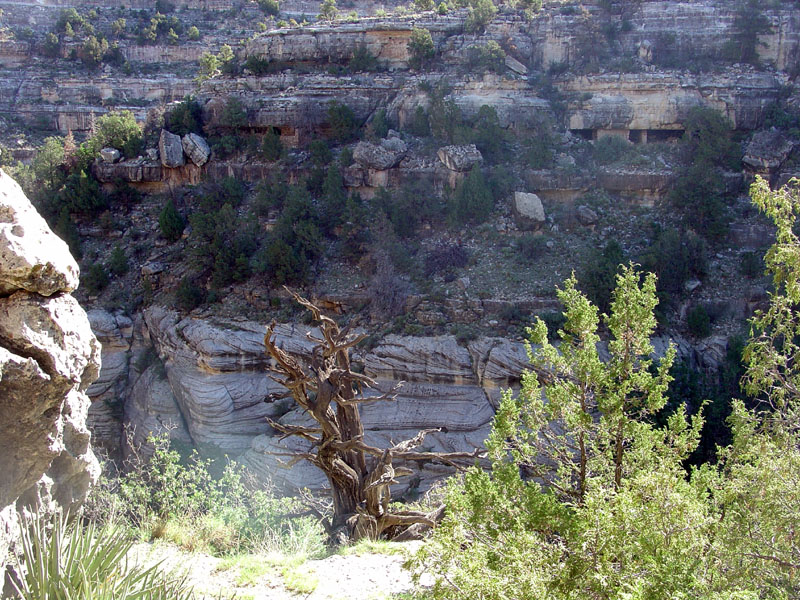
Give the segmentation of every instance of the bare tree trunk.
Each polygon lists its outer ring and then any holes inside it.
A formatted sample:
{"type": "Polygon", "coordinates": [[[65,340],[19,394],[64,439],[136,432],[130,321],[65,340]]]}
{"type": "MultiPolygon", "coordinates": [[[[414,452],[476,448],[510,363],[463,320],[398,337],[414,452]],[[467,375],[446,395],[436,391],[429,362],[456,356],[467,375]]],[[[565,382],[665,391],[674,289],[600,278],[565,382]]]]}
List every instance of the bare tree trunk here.
{"type": "Polygon", "coordinates": [[[439,509],[429,514],[416,511],[389,512],[391,485],[397,483],[396,478],[412,474],[410,469],[393,466],[393,459],[437,462],[457,467],[467,464],[484,453],[479,449],[470,453],[414,452],[431,430],[420,431],[415,437],[385,449],[366,445],[359,409],[360,404],[395,399],[394,394],[402,382],[383,396],[367,398],[363,397],[363,388],[375,386],[375,382],[365,375],[355,373],[350,369],[349,350],[363,338],[342,330],[313,303],[290,291],[296,301],[308,309],[319,326],[321,338],[308,337],[316,343],[309,365],[304,365],[277,346],[273,333],[275,324],[268,325],[265,340],[266,350],[275,363],[273,379],[288,389],[283,397],[289,396],[316,421],[317,427],[289,426],[270,420],[272,427],[286,436],[297,436],[309,442],[308,450],[297,452],[290,465],[303,458],[324,471],[330,485],[334,512],[328,531],[335,532],[345,530],[346,537],[353,539],[365,537],[374,539],[382,535],[397,535],[409,529],[408,535],[417,535],[421,527],[433,527],[443,514],[439,509]]]}

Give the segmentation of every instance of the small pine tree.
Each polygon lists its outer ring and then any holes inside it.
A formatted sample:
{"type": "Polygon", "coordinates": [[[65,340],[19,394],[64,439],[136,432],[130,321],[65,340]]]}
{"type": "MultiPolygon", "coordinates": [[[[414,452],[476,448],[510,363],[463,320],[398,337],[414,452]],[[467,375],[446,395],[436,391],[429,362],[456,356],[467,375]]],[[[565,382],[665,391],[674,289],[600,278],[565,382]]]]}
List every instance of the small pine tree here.
{"type": "Polygon", "coordinates": [[[465,179],[457,185],[456,189],[451,198],[448,206],[449,218],[456,224],[476,223],[484,222],[494,208],[494,199],[482,173],[479,168],[473,167],[465,179]]]}
{"type": "Polygon", "coordinates": [[[422,28],[413,28],[407,46],[407,50],[409,54],[409,63],[412,68],[419,69],[423,68],[435,55],[435,47],[429,30],[422,28]]]}
{"type": "Polygon", "coordinates": [[[162,236],[170,242],[174,242],[181,238],[185,225],[184,219],[178,211],[172,199],[169,199],[167,203],[163,208],[159,216],[159,224],[162,236]]]}

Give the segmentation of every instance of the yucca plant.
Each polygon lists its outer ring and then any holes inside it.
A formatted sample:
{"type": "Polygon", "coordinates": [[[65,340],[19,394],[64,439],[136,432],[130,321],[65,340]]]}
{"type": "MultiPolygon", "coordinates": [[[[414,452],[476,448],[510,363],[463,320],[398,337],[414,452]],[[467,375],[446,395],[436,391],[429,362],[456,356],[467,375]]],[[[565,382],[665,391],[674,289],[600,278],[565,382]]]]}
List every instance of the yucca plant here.
{"type": "Polygon", "coordinates": [[[70,522],[63,515],[57,514],[51,517],[35,516],[24,520],[21,529],[21,556],[12,582],[22,600],[190,600],[193,595],[184,578],[167,575],[161,571],[158,564],[148,568],[128,564],[127,555],[133,545],[123,530],[110,526],[97,527],[94,523],[83,525],[77,520],[70,522]]]}

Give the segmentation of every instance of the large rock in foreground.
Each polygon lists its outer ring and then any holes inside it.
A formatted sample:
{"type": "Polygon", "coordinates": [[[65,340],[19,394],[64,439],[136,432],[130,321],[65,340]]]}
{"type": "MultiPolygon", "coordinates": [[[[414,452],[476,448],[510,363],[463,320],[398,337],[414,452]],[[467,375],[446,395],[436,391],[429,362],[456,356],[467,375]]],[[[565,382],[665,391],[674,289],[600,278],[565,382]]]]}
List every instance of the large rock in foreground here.
{"type": "Polygon", "coordinates": [[[17,510],[26,505],[51,506],[55,503],[65,510],[73,510],[84,500],[90,485],[98,477],[99,467],[89,445],[90,437],[86,422],[89,400],[85,391],[98,375],[100,364],[100,347],[92,332],[85,312],[69,294],[77,285],[78,270],[65,245],[48,229],[14,181],[0,170],[0,249],[3,292],[0,302],[0,468],[0,567],[4,566],[7,551],[16,531],[17,510]]]}
{"type": "Polygon", "coordinates": [[[79,269],[66,244],[51,231],[44,220],[35,210],[17,183],[0,170],[0,297],[18,290],[24,290],[45,296],[49,296],[59,291],[70,292],[77,288],[79,269]]]}

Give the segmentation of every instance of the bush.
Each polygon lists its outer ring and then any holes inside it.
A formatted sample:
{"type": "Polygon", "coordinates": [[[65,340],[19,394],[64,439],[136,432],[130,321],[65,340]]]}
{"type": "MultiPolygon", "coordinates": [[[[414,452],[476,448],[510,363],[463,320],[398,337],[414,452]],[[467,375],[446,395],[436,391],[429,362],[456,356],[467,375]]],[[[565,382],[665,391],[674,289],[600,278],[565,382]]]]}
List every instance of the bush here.
{"type": "Polygon", "coordinates": [[[229,129],[238,129],[244,127],[248,121],[247,111],[240,99],[231,96],[227,101],[220,115],[219,124],[223,127],[229,129]]]}
{"type": "Polygon", "coordinates": [[[371,138],[376,139],[384,138],[388,134],[389,126],[386,115],[385,109],[380,109],[375,112],[372,120],[368,126],[371,138]]]}
{"type": "Polygon", "coordinates": [[[324,0],[320,5],[320,12],[318,16],[319,20],[326,20],[330,22],[336,19],[339,15],[339,11],[336,4],[336,0],[324,0]]]}
{"type": "Polygon", "coordinates": [[[547,251],[547,240],[544,236],[540,235],[525,234],[519,238],[516,242],[517,253],[516,258],[518,262],[525,263],[537,260],[547,251]]]}
{"type": "Polygon", "coordinates": [[[626,259],[622,248],[616,240],[611,240],[606,245],[601,254],[594,255],[583,271],[579,280],[579,288],[600,311],[607,314],[611,307],[611,295],[616,283],[616,278],[619,267],[626,259]]]}
{"type": "Polygon", "coordinates": [[[272,209],[281,209],[288,192],[288,187],[283,179],[279,177],[271,176],[258,183],[254,206],[257,215],[267,217],[272,209]]]}
{"type": "Polygon", "coordinates": [[[650,249],[642,256],[641,261],[644,268],[653,272],[658,276],[658,287],[661,300],[666,301],[684,296],[684,283],[691,278],[701,278],[705,276],[707,271],[705,242],[696,235],[689,232],[669,228],[663,231],[656,231],[650,249]]]}
{"type": "Polygon", "coordinates": [[[494,107],[487,105],[482,105],[479,110],[474,123],[469,141],[473,142],[488,162],[495,163],[504,159],[508,152],[506,131],[500,127],[498,115],[494,107]]]}
{"type": "Polygon", "coordinates": [[[344,142],[351,140],[356,134],[358,127],[355,116],[352,110],[346,105],[337,101],[331,101],[328,106],[327,114],[332,138],[337,141],[344,142]]]}
{"type": "Polygon", "coordinates": [[[506,53],[497,42],[491,40],[484,45],[472,46],[468,49],[467,56],[467,63],[471,70],[490,71],[497,73],[502,73],[505,69],[505,63],[506,53]]]}
{"type": "Polygon", "coordinates": [[[171,242],[177,241],[182,235],[185,225],[184,219],[175,206],[171,198],[163,208],[159,216],[159,225],[162,237],[171,242]]]}
{"type": "Polygon", "coordinates": [[[468,343],[477,339],[478,337],[478,331],[474,328],[468,325],[456,324],[450,327],[450,334],[454,336],[458,344],[462,346],[467,346],[468,343]]]}
{"type": "Polygon", "coordinates": [[[105,147],[112,147],[118,149],[128,158],[133,158],[141,153],[143,146],[142,131],[132,112],[127,111],[113,112],[100,116],[95,122],[95,133],[87,142],[88,149],[95,154],[105,147]]]}
{"type": "Polygon", "coordinates": [[[109,206],[106,198],[102,193],[98,182],[87,174],[83,169],[71,174],[66,180],[60,194],[60,201],[72,214],[80,214],[89,216],[97,214],[109,206]]]}
{"type": "Polygon", "coordinates": [[[458,184],[448,203],[448,215],[451,221],[457,224],[478,223],[485,221],[494,208],[494,199],[480,169],[474,166],[465,179],[458,184]]]}
{"type": "Polygon", "coordinates": [[[260,151],[261,157],[270,162],[279,160],[283,154],[283,146],[281,140],[280,135],[270,128],[264,137],[261,144],[260,151]]]}
{"type": "Polygon", "coordinates": [[[353,54],[348,64],[348,67],[351,72],[359,72],[361,71],[368,72],[377,70],[378,64],[377,58],[371,54],[365,44],[360,44],[354,49],[353,54]]]}
{"type": "Polygon", "coordinates": [[[109,272],[116,276],[121,276],[128,272],[129,268],[128,260],[123,249],[118,245],[116,245],[111,252],[108,263],[109,272]]]}
{"type": "Polygon", "coordinates": [[[327,142],[322,139],[314,139],[309,144],[309,150],[311,161],[315,166],[320,167],[329,163],[333,158],[331,150],[327,142]]]}
{"type": "Polygon", "coordinates": [[[200,38],[200,34],[199,30],[196,26],[192,25],[187,31],[187,39],[191,41],[198,41],[200,38]]]}
{"type": "Polygon", "coordinates": [[[409,55],[409,63],[412,68],[421,69],[432,59],[435,53],[434,44],[429,30],[422,28],[413,28],[407,47],[409,55]]]}
{"type": "MultiPolygon", "coordinates": [[[[139,529],[150,538],[167,537],[189,549],[197,549],[219,554],[260,550],[265,545],[283,546],[291,541],[300,530],[306,530],[310,538],[321,539],[322,535],[312,535],[322,527],[310,527],[305,519],[292,519],[287,515],[298,508],[297,500],[276,498],[270,491],[259,485],[245,469],[231,462],[216,449],[211,449],[213,457],[204,458],[196,449],[182,454],[164,436],[150,436],[147,441],[152,450],[152,456],[146,459],[138,450],[128,461],[128,470],[115,481],[105,481],[105,490],[101,488],[90,497],[90,506],[97,501],[100,494],[115,486],[118,490],[116,501],[112,499],[110,508],[128,524],[139,529]]],[[[316,555],[322,548],[318,541],[308,552],[316,555]]]]}
{"type": "Polygon", "coordinates": [[[406,127],[407,131],[413,135],[424,138],[429,136],[431,134],[428,116],[422,106],[417,106],[406,127]]]}
{"type": "Polygon", "coordinates": [[[463,268],[468,264],[470,257],[469,251],[460,244],[441,242],[427,253],[424,260],[424,275],[428,278],[435,275],[444,275],[445,281],[452,281],[455,277],[454,270],[463,268]]]}
{"type": "Polygon", "coordinates": [[[593,157],[596,162],[601,165],[608,165],[619,162],[629,155],[634,149],[631,143],[627,140],[615,135],[609,135],[599,139],[594,143],[593,152],[593,157]]]}
{"type": "Polygon", "coordinates": [[[278,0],[257,0],[259,6],[264,13],[268,15],[275,16],[279,14],[280,9],[278,0]]]}
{"type": "Polygon", "coordinates": [[[99,263],[92,263],[82,276],[82,283],[88,295],[93,295],[99,294],[109,284],[109,277],[103,265],[99,263]]]}
{"type": "Polygon", "coordinates": [[[687,314],[687,324],[690,334],[697,338],[701,339],[709,336],[711,332],[711,320],[707,310],[703,304],[693,307],[687,314]]]}
{"type": "Polygon", "coordinates": [[[718,112],[710,108],[698,107],[690,110],[685,123],[686,131],[682,143],[688,164],[675,183],[670,198],[674,205],[683,212],[694,230],[712,240],[719,240],[726,234],[729,217],[727,205],[731,195],[725,190],[719,170],[724,169],[739,170],[741,155],[732,139],[732,125],[718,112]]]}
{"type": "Polygon", "coordinates": [[[168,110],[165,115],[165,128],[169,131],[177,135],[183,136],[190,133],[202,134],[202,108],[197,100],[192,96],[186,96],[183,100],[168,110]]]}
{"type": "Polygon", "coordinates": [[[181,279],[176,290],[176,304],[181,310],[190,311],[199,306],[205,301],[205,291],[191,278],[187,276],[181,279]]]}
{"type": "Polygon", "coordinates": [[[765,266],[761,256],[757,253],[748,251],[743,253],[740,257],[740,272],[746,277],[750,279],[756,278],[762,276],[765,270],[765,266]]]}
{"type": "Polygon", "coordinates": [[[493,20],[497,13],[498,9],[491,0],[472,0],[468,15],[464,25],[466,31],[473,33],[481,33],[485,28],[487,24],[493,20]]]}

